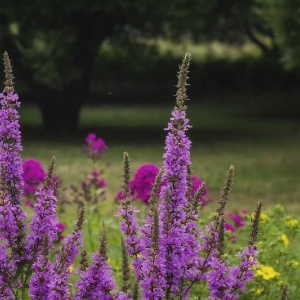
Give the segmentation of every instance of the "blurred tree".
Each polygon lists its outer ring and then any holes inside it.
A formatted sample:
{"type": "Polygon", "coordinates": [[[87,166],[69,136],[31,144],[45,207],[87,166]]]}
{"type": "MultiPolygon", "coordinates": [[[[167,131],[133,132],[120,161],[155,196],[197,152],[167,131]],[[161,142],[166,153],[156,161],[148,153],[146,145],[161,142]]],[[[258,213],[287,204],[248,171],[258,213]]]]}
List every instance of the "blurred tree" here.
{"type": "Polygon", "coordinates": [[[30,93],[42,112],[44,127],[51,130],[60,129],[74,130],[78,126],[80,110],[85,100],[89,98],[94,63],[99,54],[99,50],[104,41],[109,40],[117,47],[131,46],[127,48],[132,54],[132,60],[141,48],[132,46],[134,42],[156,37],[166,37],[172,39],[179,39],[184,36],[200,41],[217,39],[237,43],[249,39],[259,47],[267,57],[278,59],[279,52],[277,44],[283,53],[284,60],[288,65],[293,66],[299,63],[300,34],[297,30],[299,21],[299,0],[173,0],[161,0],[157,2],[150,0],[67,0],[63,2],[57,0],[36,0],[8,1],[0,0],[0,39],[0,51],[8,50],[18,73],[30,88],[30,93]]]}
{"type": "Polygon", "coordinates": [[[274,33],[274,37],[281,51],[282,55],[282,61],[287,68],[291,69],[300,67],[300,0],[257,0],[261,7],[261,14],[272,29],[274,33]]]}
{"type": "Polygon", "coordinates": [[[274,29],[271,24],[269,18],[266,17],[266,13],[274,6],[273,2],[277,0],[250,0],[245,0],[241,1],[237,0],[229,0],[225,1],[219,0],[214,0],[215,4],[213,8],[210,11],[205,24],[205,31],[207,32],[212,31],[208,38],[229,42],[235,44],[251,40],[250,41],[260,48],[265,57],[278,58],[279,53],[276,40],[275,41],[274,29]]]}
{"type": "MultiPolygon", "coordinates": [[[[168,21],[182,18],[179,7],[171,1],[163,0],[156,2],[149,0],[66,0],[62,3],[58,0],[25,0],[21,1],[6,1],[1,7],[0,15],[3,15],[0,22],[1,46],[5,48],[9,53],[15,66],[27,81],[31,94],[41,110],[44,127],[51,130],[60,129],[74,130],[78,124],[80,109],[85,99],[89,97],[92,69],[100,47],[105,40],[109,38],[121,41],[135,40],[140,37],[146,38],[162,34],[168,21]]],[[[194,8],[201,12],[199,4],[204,1],[185,0],[177,2],[186,8],[194,8]]],[[[177,33],[187,33],[187,28],[177,28],[177,33]]]]}

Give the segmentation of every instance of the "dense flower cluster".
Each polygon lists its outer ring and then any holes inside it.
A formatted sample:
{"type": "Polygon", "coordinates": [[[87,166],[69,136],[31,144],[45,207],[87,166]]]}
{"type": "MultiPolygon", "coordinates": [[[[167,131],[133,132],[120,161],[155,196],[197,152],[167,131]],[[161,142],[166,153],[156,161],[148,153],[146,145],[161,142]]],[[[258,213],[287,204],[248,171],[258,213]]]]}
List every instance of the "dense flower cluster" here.
{"type": "Polygon", "coordinates": [[[22,160],[19,153],[22,149],[20,128],[19,121],[19,116],[17,109],[20,105],[17,93],[15,93],[13,86],[13,76],[8,54],[4,52],[4,62],[6,78],[4,91],[0,95],[0,102],[1,106],[0,115],[0,134],[1,138],[0,147],[0,220],[1,258],[2,272],[0,272],[0,280],[3,284],[0,290],[8,294],[13,292],[8,290],[8,280],[10,280],[7,275],[14,276],[17,270],[17,266],[22,259],[24,247],[25,232],[26,228],[24,221],[26,216],[21,207],[21,199],[23,191],[22,160]]]}
{"type": "MultiPolygon", "coordinates": [[[[188,299],[193,285],[206,280],[210,298],[232,300],[237,299],[239,292],[245,290],[247,282],[253,279],[257,253],[254,244],[257,236],[261,207],[260,202],[254,215],[248,245],[236,255],[241,259],[238,265],[231,266],[224,253],[224,212],[233,175],[233,167],[230,168],[218,208],[212,222],[204,228],[198,227],[198,211],[201,204],[199,200],[206,192],[204,185],[191,175],[190,148],[192,143],[187,136],[187,131],[190,127],[184,103],[187,97],[185,92],[190,56],[186,54],[178,76],[178,88],[176,105],[172,113],[171,119],[166,129],[167,133],[163,169],[159,170],[153,166],[142,169],[136,179],[135,188],[141,197],[147,196],[149,207],[147,216],[142,225],[136,217],[138,212],[130,201],[129,160],[128,154],[124,152],[124,176],[123,195],[118,215],[122,218],[121,227],[125,237],[124,242],[122,270],[123,289],[118,291],[107,256],[105,224],[102,230],[99,251],[92,256],[93,260],[89,265],[85,250],[81,251],[80,267],[76,268],[77,280],[69,280],[82,244],[82,228],[84,220],[84,209],[80,210],[78,220],[74,231],[66,237],[58,249],[54,249],[54,243],[58,238],[58,230],[63,229],[56,216],[57,190],[57,180],[53,178],[54,159],[52,159],[42,186],[35,193],[34,213],[27,231],[24,221],[25,216],[20,206],[23,187],[22,165],[19,153],[21,149],[17,107],[17,96],[12,89],[12,76],[7,53],[5,58],[7,79],[5,92],[0,95],[2,107],[0,118],[1,141],[0,146],[1,185],[0,202],[0,295],[1,299],[25,299],[29,293],[32,300],[45,299],[51,300],[58,299],[132,300],[137,300],[140,291],[142,300],[188,299]],[[135,286],[130,288],[130,262],[135,273],[135,286]],[[140,180],[147,183],[146,188],[137,184],[140,180]],[[132,256],[129,263],[128,255],[132,256]]],[[[86,139],[87,153],[93,160],[97,159],[107,148],[102,139],[97,138],[95,134],[89,134],[86,139]]],[[[98,186],[105,184],[98,179],[99,174],[93,173],[92,177],[96,180],[98,186]]]]}
{"type": "MultiPolygon", "coordinates": [[[[136,279],[140,284],[143,300],[169,299],[188,299],[191,287],[201,281],[206,280],[208,284],[210,298],[217,299],[237,299],[240,291],[245,291],[245,282],[252,280],[254,274],[252,269],[257,263],[256,258],[257,252],[253,244],[256,239],[261,206],[259,205],[254,218],[250,239],[246,248],[238,254],[240,258],[240,264],[232,267],[224,256],[224,211],[232,180],[233,168],[230,169],[219,208],[214,222],[201,231],[197,224],[198,218],[197,210],[199,203],[192,192],[192,183],[190,153],[191,142],[186,134],[190,126],[186,117],[186,107],[183,103],[186,99],[185,89],[189,62],[189,56],[186,56],[179,74],[177,101],[167,128],[167,133],[164,157],[163,173],[157,176],[157,180],[153,186],[152,193],[149,201],[150,207],[147,217],[143,225],[139,226],[135,215],[136,211],[129,200],[129,191],[128,168],[124,167],[124,175],[125,181],[122,205],[118,215],[123,217],[121,228],[125,236],[128,253],[133,256],[133,263],[136,279]],[[163,185],[159,188],[161,181],[163,185]]],[[[199,188],[200,195],[204,194],[206,190],[199,188]]],[[[129,159],[125,157],[125,165],[128,165],[129,159]]]]}
{"type": "Polygon", "coordinates": [[[280,276],[280,272],[279,274],[272,266],[268,266],[261,264],[259,264],[258,270],[256,272],[256,276],[263,276],[261,277],[265,280],[269,280],[277,277],[280,276]]]}
{"type": "Polygon", "coordinates": [[[85,154],[89,157],[94,161],[95,161],[101,157],[102,155],[108,148],[104,140],[96,135],[95,133],[90,133],[86,136],[85,140],[84,149],[85,154]]]}

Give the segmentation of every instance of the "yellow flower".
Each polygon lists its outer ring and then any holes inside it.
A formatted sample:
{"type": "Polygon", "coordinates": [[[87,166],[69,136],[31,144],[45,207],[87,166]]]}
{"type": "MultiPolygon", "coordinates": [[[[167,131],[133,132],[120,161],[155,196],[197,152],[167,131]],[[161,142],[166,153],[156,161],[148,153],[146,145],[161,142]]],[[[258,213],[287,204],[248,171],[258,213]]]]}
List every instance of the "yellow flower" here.
{"type": "Polygon", "coordinates": [[[71,273],[74,271],[74,266],[72,265],[71,264],[68,268],[71,273]]]}
{"type": "MultiPolygon", "coordinates": [[[[269,219],[268,215],[264,213],[261,213],[260,218],[260,222],[262,223],[266,223],[269,219]]],[[[252,213],[251,216],[252,219],[254,219],[254,215],[256,214],[252,213]]]]}
{"type": "Polygon", "coordinates": [[[263,213],[261,213],[260,217],[261,223],[266,223],[267,222],[269,218],[267,214],[263,213]]]}
{"type": "Polygon", "coordinates": [[[256,292],[257,294],[261,294],[264,290],[264,288],[260,287],[262,288],[258,288],[256,292]]]}
{"type": "Polygon", "coordinates": [[[293,219],[286,221],[286,224],[291,227],[292,227],[292,228],[297,226],[298,224],[298,220],[294,219],[293,219]]]}
{"type": "Polygon", "coordinates": [[[298,267],[299,266],[299,262],[294,260],[293,260],[289,262],[292,267],[298,267]]]}
{"type": "Polygon", "coordinates": [[[261,276],[264,278],[262,279],[268,280],[280,276],[280,273],[276,272],[273,267],[269,266],[266,266],[261,264],[260,263],[259,268],[256,273],[256,276],[261,276]]]}
{"type": "Polygon", "coordinates": [[[282,234],[281,236],[281,240],[286,248],[288,247],[289,243],[289,241],[286,235],[287,234],[282,234]]]}

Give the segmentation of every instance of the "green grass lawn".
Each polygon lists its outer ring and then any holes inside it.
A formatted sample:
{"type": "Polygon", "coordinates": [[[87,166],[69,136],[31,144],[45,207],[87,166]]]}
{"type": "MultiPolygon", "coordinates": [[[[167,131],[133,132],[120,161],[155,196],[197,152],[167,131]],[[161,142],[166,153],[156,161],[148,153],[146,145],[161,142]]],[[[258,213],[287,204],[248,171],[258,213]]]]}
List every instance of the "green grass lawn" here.
{"type": "MultiPolygon", "coordinates": [[[[275,97],[265,102],[263,98],[252,101],[251,98],[242,101],[236,96],[229,105],[219,99],[202,102],[193,100],[188,103],[188,116],[193,127],[189,135],[193,143],[191,153],[194,173],[207,182],[210,194],[213,199],[218,199],[227,169],[232,163],[236,168],[234,187],[229,205],[231,209],[245,208],[253,210],[259,198],[263,200],[266,207],[279,203],[284,204],[289,212],[300,213],[300,158],[299,154],[300,144],[300,116],[295,99],[275,97]]],[[[61,137],[47,137],[36,127],[42,122],[36,107],[30,106],[21,107],[21,118],[23,137],[23,158],[35,157],[46,164],[54,154],[57,158],[57,172],[63,180],[63,186],[72,183],[79,184],[84,172],[88,172],[93,166],[82,153],[82,146],[86,133],[94,132],[105,140],[110,150],[103,155],[102,165],[109,161],[106,174],[108,186],[108,195],[111,199],[121,186],[122,158],[124,150],[130,153],[133,172],[142,163],[151,162],[161,166],[163,153],[165,130],[173,106],[172,98],[169,106],[154,107],[116,106],[85,107],[82,111],[80,129],[76,135],[61,137]]]]}

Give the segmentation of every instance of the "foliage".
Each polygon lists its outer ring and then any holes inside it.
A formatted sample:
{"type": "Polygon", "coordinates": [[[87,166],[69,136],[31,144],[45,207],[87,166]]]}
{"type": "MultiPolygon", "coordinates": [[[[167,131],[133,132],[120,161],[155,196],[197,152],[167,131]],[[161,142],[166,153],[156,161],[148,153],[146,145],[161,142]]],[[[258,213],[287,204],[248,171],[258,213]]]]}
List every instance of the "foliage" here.
{"type": "Polygon", "coordinates": [[[285,1],[279,0],[270,0],[266,1],[258,0],[257,1],[260,5],[262,9],[259,15],[267,21],[273,32],[274,38],[281,50],[282,57],[282,61],[286,67],[291,69],[295,68],[299,69],[300,63],[299,57],[300,49],[299,43],[300,39],[300,35],[298,29],[300,25],[300,14],[299,16],[300,0],[289,0],[285,1]]]}
{"type": "Polygon", "coordinates": [[[272,299],[276,297],[282,288],[282,286],[288,284],[289,286],[289,295],[290,299],[296,299],[299,294],[299,283],[298,279],[300,274],[300,270],[299,266],[300,260],[299,251],[297,251],[299,236],[299,218],[295,218],[285,212],[283,206],[278,206],[273,209],[262,214],[259,241],[257,245],[259,252],[258,260],[259,262],[259,268],[256,272],[255,279],[249,286],[248,292],[249,298],[255,298],[259,294],[259,299],[272,299]]]}

